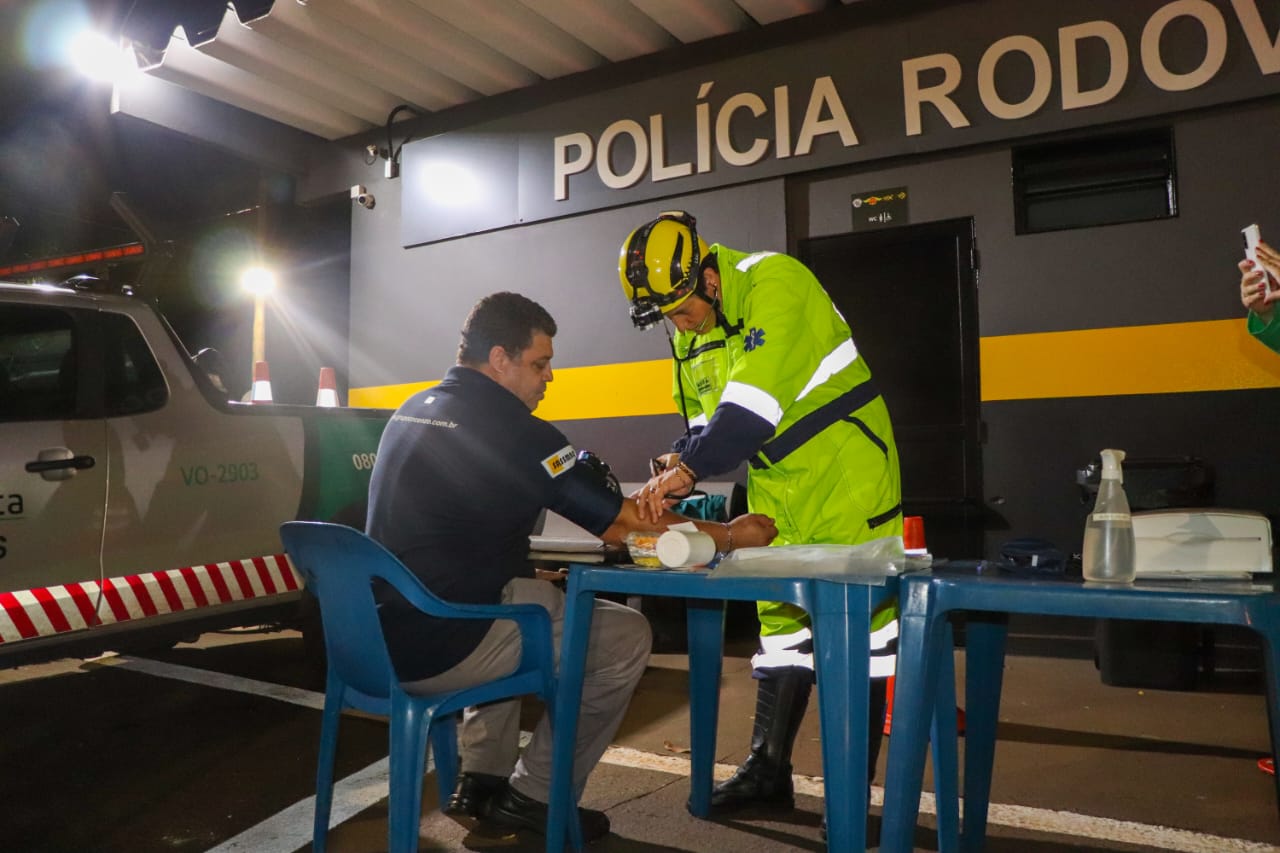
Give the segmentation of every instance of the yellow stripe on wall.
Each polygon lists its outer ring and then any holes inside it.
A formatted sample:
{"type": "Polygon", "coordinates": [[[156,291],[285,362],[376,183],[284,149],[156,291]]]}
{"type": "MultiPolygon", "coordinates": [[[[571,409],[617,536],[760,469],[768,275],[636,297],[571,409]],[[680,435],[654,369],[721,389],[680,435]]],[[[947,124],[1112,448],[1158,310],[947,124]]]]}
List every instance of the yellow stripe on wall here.
{"type": "Polygon", "coordinates": [[[1280,387],[1280,357],[1250,337],[1244,319],[1239,319],[988,337],[980,340],[982,401],[1217,391],[1280,387]]]}
{"type": "Polygon", "coordinates": [[[365,408],[398,408],[403,401],[419,391],[438,385],[440,380],[434,380],[425,382],[351,388],[348,397],[350,407],[365,408]]]}
{"type": "MultiPolygon", "coordinates": [[[[1242,319],[985,337],[980,340],[981,398],[985,401],[1216,391],[1280,387],[1280,357],[1251,338],[1242,319]]],[[[668,359],[558,369],[536,414],[549,421],[659,415],[677,412],[670,395],[671,369],[668,359]]],[[[350,406],[396,408],[406,398],[438,381],[351,389],[350,406]]]]}
{"type": "MultiPolygon", "coordinates": [[[[551,421],[597,418],[628,417],[676,413],[676,408],[671,396],[671,365],[668,359],[581,367],[553,369],[553,381],[548,385],[546,396],[536,411],[539,417],[551,421]]],[[[434,381],[350,389],[350,406],[395,408],[411,395],[439,383],[434,381]]]]}

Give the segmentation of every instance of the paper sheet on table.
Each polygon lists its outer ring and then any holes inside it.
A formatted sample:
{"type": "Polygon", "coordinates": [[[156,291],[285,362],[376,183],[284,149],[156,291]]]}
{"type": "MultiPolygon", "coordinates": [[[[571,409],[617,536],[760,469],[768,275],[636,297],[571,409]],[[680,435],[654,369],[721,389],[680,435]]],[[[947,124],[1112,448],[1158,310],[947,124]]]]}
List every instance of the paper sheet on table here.
{"type": "Polygon", "coordinates": [[[568,519],[548,510],[541,520],[536,530],[529,538],[531,551],[543,552],[603,553],[605,549],[602,540],[568,519]]]}
{"type": "Polygon", "coordinates": [[[774,546],[737,549],[726,555],[712,573],[711,577],[816,577],[865,585],[884,585],[886,577],[899,575],[908,565],[901,538],[892,536],[857,545],[841,545],[823,544],[774,546]]]}
{"type": "Polygon", "coordinates": [[[535,535],[529,537],[531,551],[540,552],[562,552],[583,553],[604,552],[604,543],[598,539],[591,540],[568,537],[558,537],[535,535]]]}

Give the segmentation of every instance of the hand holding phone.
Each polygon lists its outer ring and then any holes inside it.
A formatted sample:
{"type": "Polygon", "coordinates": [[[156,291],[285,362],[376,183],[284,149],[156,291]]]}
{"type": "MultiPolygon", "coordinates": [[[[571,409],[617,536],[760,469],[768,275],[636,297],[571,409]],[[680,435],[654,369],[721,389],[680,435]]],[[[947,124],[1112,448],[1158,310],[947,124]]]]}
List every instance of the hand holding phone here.
{"type": "Polygon", "coordinates": [[[1267,295],[1271,295],[1271,278],[1269,274],[1257,258],[1257,246],[1260,241],[1260,230],[1258,224],[1252,224],[1241,230],[1246,248],[1246,258],[1252,262],[1255,269],[1264,270],[1264,288],[1267,295]]]}

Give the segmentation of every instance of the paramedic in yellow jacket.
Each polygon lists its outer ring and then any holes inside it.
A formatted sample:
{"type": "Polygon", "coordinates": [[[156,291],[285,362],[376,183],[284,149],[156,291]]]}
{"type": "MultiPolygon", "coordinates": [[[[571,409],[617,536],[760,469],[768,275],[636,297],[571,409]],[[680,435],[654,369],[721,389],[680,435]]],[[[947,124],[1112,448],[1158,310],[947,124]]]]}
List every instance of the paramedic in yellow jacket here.
{"type": "MultiPolygon", "coordinates": [[[[686,433],[655,463],[655,475],[641,491],[641,505],[653,518],[671,495],[686,494],[699,479],[725,474],[747,461],[749,510],[775,517],[779,532],[774,544],[856,544],[902,533],[899,462],[889,414],[846,322],[810,270],[791,256],[769,252],[748,253],[702,242],[692,215],[674,210],[633,230],[621,248],[619,273],[635,325],[644,329],[668,319],[677,330],[673,342],[675,399],[686,420],[686,433]]],[[[715,787],[711,808],[722,813],[738,807],[794,807],[790,754],[814,679],[809,615],[788,603],[759,602],[760,646],[752,661],[758,692],[750,755],[731,779],[715,787]]],[[[893,674],[897,634],[896,605],[878,611],[872,622],[872,696],[868,779],[873,775],[883,727],[884,678],[893,674]]]]}

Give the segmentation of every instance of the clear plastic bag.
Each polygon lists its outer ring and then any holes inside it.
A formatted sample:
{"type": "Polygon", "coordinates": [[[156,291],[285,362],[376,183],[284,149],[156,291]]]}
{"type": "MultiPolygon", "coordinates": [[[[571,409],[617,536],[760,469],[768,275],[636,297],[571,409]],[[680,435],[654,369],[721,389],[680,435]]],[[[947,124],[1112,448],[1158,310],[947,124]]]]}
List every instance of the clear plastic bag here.
{"type": "Polygon", "coordinates": [[[737,549],[724,556],[712,572],[711,577],[815,577],[866,585],[884,585],[886,577],[895,576],[907,569],[920,567],[920,561],[906,558],[901,537],[891,536],[856,545],[821,544],[773,546],[737,549]]]}

